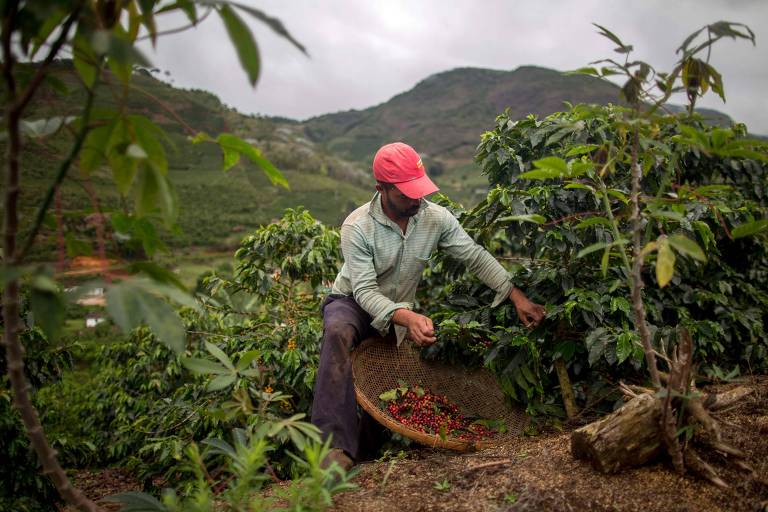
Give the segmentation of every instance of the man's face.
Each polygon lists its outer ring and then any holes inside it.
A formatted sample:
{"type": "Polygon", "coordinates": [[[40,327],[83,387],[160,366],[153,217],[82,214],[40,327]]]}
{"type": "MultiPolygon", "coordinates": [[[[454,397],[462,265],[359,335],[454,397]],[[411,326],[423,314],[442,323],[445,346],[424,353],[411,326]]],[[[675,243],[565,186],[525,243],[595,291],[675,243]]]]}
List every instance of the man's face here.
{"type": "Polygon", "coordinates": [[[377,186],[383,198],[385,210],[387,210],[391,213],[400,218],[408,218],[414,216],[418,212],[421,200],[410,198],[399,191],[395,185],[391,184],[383,184],[377,186]]]}

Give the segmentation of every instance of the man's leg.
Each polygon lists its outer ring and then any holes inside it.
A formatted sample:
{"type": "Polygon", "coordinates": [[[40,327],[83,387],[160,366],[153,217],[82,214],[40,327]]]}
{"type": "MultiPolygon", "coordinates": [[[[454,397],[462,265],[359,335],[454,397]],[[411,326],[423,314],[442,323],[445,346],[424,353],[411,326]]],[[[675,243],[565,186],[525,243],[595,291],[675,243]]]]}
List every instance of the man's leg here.
{"type": "Polygon", "coordinates": [[[361,341],[376,332],[370,327],[371,317],[350,297],[328,297],[323,305],[324,331],[320,354],[320,360],[315,383],[311,420],[322,432],[324,437],[332,435],[332,446],[343,450],[356,461],[360,456],[360,427],[352,375],[351,352],[361,341]]]}

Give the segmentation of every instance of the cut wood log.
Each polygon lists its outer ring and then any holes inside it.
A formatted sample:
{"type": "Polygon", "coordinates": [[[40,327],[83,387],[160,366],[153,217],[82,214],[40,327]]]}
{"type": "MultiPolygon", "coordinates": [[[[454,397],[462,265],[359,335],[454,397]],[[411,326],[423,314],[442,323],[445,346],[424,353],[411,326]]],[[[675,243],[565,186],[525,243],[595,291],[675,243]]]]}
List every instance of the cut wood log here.
{"type": "MultiPolygon", "coordinates": [[[[650,393],[644,393],[636,396],[615,412],[599,420],[574,431],[571,436],[571,451],[574,458],[589,461],[594,468],[605,473],[613,473],[623,469],[642,465],[651,461],[665,451],[661,422],[664,400],[650,393]]],[[[732,462],[750,472],[751,468],[744,460],[746,454],[722,442],[719,436],[697,421],[700,430],[694,440],[729,457],[732,462]]],[[[720,395],[710,395],[704,401],[701,410],[709,419],[710,406],[729,407],[752,391],[747,388],[736,388],[720,395]]],[[[687,451],[685,455],[685,464],[720,487],[722,483],[708,465],[704,463],[695,451],[687,451]]],[[[703,401],[697,398],[697,406],[701,406],[703,401]]],[[[697,415],[691,415],[694,420],[701,420],[697,415]]]]}
{"type": "Polygon", "coordinates": [[[599,420],[574,431],[571,436],[571,452],[575,458],[589,461],[595,469],[605,473],[613,473],[625,468],[639,466],[652,460],[662,452],[661,439],[659,430],[662,404],[658,398],[648,393],[635,397],[615,412],[599,420]]]}
{"type": "Polygon", "coordinates": [[[740,386],[721,393],[708,395],[704,400],[705,407],[710,411],[718,411],[728,407],[738,402],[753,392],[753,389],[740,386]]]}

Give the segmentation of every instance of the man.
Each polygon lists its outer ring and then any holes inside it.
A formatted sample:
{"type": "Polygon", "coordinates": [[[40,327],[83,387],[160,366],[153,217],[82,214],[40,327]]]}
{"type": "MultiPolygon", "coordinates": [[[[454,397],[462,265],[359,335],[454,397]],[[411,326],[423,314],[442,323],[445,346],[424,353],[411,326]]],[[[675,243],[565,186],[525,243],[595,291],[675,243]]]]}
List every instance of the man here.
{"type": "Polygon", "coordinates": [[[497,292],[492,308],[508,297],[513,301],[520,319],[527,328],[535,327],[545,315],[544,308],[530,301],[523,292],[513,286],[507,272],[492,256],[469,237],[449,211],[423,198],[439,189],[426,175],[421,159],[414,149],[400,141],[381,147],[372,162],[377,191],[371,202],[358,208],[347,217],[341,228],[341,246],[344,263],[334,283],[332,291],[322,305],[324,332],[316,381],[311,421],[327,436],[332,435],[333,448],[324,462],[326,466],[334,461],[347,470],[361,457],[361,440],[367,434],[365,424],[371,420],[366,414],[359,419],[353,384],[350,353],[363,339],[376,334],[387,335],[393,332],[399,344],[406,337],[420,347],[436,342],[432,320],[412,310],[415,294],[425,265],[434,249],[439,248],[465,263],[471,272],[497,292]]]}

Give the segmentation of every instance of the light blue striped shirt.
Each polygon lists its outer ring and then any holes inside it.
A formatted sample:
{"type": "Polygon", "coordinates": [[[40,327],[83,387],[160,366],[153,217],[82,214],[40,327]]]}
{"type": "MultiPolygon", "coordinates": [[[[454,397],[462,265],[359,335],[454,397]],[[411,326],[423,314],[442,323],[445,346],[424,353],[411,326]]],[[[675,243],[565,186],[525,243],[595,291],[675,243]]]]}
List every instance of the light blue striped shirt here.
{"type": "MultiPolygon", "coordinates": [[[[447,251],[450,256],[465,263],[469,270],[497,293],[492,308],[508,297],[513,287],[508,273],[491,254],[474,242],[446,208],[423,199],[418,213],[410,218],[405,232],[383,212],[378,191],[371,201],[352,212],[344,221],[341,230],[341,247],[344,263],[333,285],[332,293],[353,296],[356,302],[373,317],[371,325],[383,335],[388,332],[394,311],[401,308],[412,309],[417,288],[427,261],[436,248],[447,251]]],[[[405,337],[406,328],[395,325],[398,344],[405,337]]]]}

